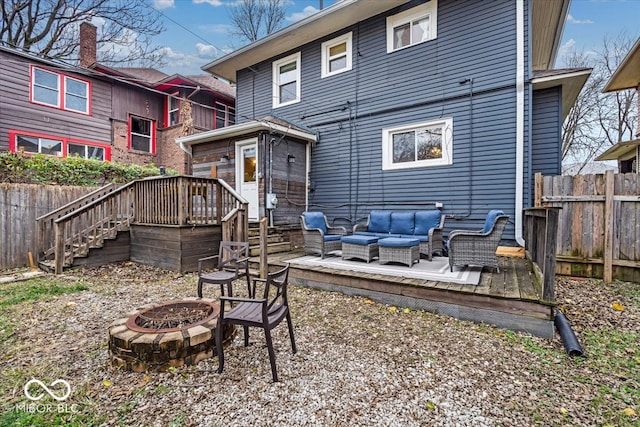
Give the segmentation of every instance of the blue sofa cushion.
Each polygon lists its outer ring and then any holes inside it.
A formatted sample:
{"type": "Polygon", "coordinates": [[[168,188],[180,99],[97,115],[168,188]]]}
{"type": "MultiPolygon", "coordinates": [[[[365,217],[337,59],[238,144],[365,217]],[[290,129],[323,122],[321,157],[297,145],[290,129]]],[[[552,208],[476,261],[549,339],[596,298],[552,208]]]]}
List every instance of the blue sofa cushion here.
{"type": "Polygon", "coordinates": [[[414,234],[415,222],[415,216],[413,212],[391,212],[391,221],[390,234],[401,234],[410,235],[414,234]]]}
{"type": "Polygon", "coordinates": [[[325,242],[334,241],[340,241],[342,236],[340,235],[324,235],[323,241],[324,240],[325,242]]]}
{"type": "Polygon", "coordinates": [[[368,231],[370,232],[385,233],[389,233],[391,226],[391,211],[384,211],[374,210],[370,212],[369,218],[368,231]]]}
{"type": "Polygon", "coordinates": [[[419,240],[414,238],[410,239],[406,238],[385,238],[378,241],[378,246],[389,247],[408,247],[415,246],[419,245],[419,240]]]}
{"type": "Polygon", "coordinates": [[[370,236],[379,238],[396,237],[400,237],[400,235],[398,234],[380,233],[376,232],[362,231],[357,231],[354,233],[355,235],[370,236]]]}
{"type": "Polygon", "coordinates": [[[501,215],[504,215],[504,212],[500,210],[491,210],[487,215],[486,219],[482,233],[484,234],[488,233],[492,229],[497,217],[501,215]]]}
{"type": "Polygon", "coordinates": [[[432,228],[437,228],[440,226],[441,212],[438,210],[434,210],[430,211],[417,211],[415,214],[415,235],[428,235],[429,230],[432,228]]]}
{"type": "Polygon", "coordinates": [[[343,244],[346,243],[360,245],[367,245],[377,243],[378,238],[374,236],[359,235],[355,235],[347,236],[342,236],[341,240],[343,244]]]}
{"type": "Polygon", "coordinates": [[[322,230],[326,235],[327,229],[324,214],[321,212],[303,212],[304,219],[307,226],[309,228],[322,230]]]}

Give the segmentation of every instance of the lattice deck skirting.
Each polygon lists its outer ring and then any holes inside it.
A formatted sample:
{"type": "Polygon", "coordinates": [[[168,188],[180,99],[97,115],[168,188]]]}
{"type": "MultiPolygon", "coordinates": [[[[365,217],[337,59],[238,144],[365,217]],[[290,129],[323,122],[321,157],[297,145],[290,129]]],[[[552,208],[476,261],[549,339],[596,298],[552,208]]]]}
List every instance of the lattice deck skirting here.
{"type": "Polygon", "coordinates": [[[419,245],[407,247],[393,247],[379,246],[379,260],[380,264],[385,264],[391,262],[396,262],[404,264],[410,267],[415,263],[419,262],[420,253],[419,252],[419,245]]]}
{"type": "Polygon", "coordinates": [[[355,258],[366,261],[367,263],[371,262],[374,258],[379,256],[379,247],[377,243],[367,244],[369,245],[358,244],[343,242],[342,245],[342,258],[344,259],[355,258]]]}

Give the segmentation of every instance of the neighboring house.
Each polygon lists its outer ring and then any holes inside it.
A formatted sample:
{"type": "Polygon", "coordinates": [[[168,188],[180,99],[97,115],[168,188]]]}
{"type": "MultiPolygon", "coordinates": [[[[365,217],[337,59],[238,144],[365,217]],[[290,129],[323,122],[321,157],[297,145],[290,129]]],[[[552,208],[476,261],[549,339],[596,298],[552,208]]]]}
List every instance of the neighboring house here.
{"type": "Polygon", "coordinates": [[[561,124],[589,75],[589,69],[552,70],[570,1],[503,0],[490,2],[446,0],[417,1],[397,0],[343,0],[309,17],[204,66],[204,70],[237,84],[238,117],[249,118],[228,129],[180,138],[176,141],[191,154],[195,175],[224,167],[242,193],[244,159],[231,168],[222,160],[225,150],[240,156],[245,148],[257,154],[256,189],[249,189],[249,203],[257,203],[258,216],[269,214],[274,225],[299,222],[296,214],[306,209],[324,211],[331,222],[347,226],[363,220],[371,209],[431,209],[441,206],[448,217],[445,228],[479,228],[489,209],[502,209],[512,218],[504,237],[522,244],[522,210],[532,204],[535,173],[561,174],[561,124]],[[294,163],[289,163],[283,153],[299,150],[294,163]],[[269,117],[280,119],[280,127],[271,126],[269,117]],[[279,204],[269,205],[275,193],[279,204]]]}
{"type": "Polygon", "coordinates": [[[152,164],[171,168],[183,173],[190,170],[189,157],[173,143],[176,137],[205,130],[215,129],[235,123],[235,91],[233,87],[210,75],[192,76],[168,75],[153,69],[110,68],[96,62],[96,27],[84,22],[81,26],[81,44],[80,67],[75,67],[45,59],[16,49],[0,46],[0,72],[2,76],[0,102],[0,151],[22,152],[26,155],[40,153],[60,157],[75,156],[131,164],[152,164]],[[189,104],[185,111],[185,99],[189,104]]]}
{"type": "Polygon", "coordinates": [[[597,161],[608,160],[617,160],[620,173],[639,172],[637,162],[637,160],[640,156],[640,124],[640,38],[639,38],[611,77],[604,89],[603,92],[613,92],[630,89],[635,89],[637,93],[636,98],[638,105],[638,123],[636,129],[636,139],[617,143],[596,158],[597,161]]]}

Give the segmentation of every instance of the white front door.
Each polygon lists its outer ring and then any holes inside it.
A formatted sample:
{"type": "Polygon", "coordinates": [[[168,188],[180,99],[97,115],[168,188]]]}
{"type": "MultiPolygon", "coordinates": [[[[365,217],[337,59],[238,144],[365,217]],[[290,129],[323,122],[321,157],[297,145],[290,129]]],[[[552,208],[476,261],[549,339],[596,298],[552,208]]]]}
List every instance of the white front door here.
{"type": "Polygon", "coordinates": [[[248,219],[256,222],[259,218],[258,175],[258,166],[257,139],[241,141],[236,144],[236,190],[249,202],[248,213],[248,219]]]}

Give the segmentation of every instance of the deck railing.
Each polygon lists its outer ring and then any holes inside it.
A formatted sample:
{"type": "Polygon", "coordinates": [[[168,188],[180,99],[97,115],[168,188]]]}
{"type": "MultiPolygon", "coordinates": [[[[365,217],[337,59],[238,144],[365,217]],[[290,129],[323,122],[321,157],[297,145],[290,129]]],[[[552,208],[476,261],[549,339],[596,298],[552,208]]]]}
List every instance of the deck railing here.
{"type": "Polygon", "coordinates": [[[526,246],[525,249],[527,258],[532,262],[534,268],[533,272],[538,283],[541,284],[543,301],[555,301],[555,287],[557,233],[559,208],[529,208],[524,210],[525,219],[524,224],[524,230],[526,246]]]}
{"type": "Polygon", "coordinates": [[[101,189],[91,200],[84,203],[76,202],[75,209],[65,209],[54,215],[50,214],[39,219],[39,229],[42,236],[40,250],[40,260],[55,259],[55,274],[61,273],[65,264],[70,266],[74,257],[86,254],[90,247],[100,246],[105,238],[114,238],[118,231],[125,230],[132,224],[171,225],[183,226],[188,225],[211,225],[218,224],[222,226],[223,239],[227,240],[248,241],[248,220],[247,213],[248,203],[226,183],[220,179],[200,178],[185,176],[172,176],[170,177],[155,177],[135,181],[115,190],[101,189]]]}

